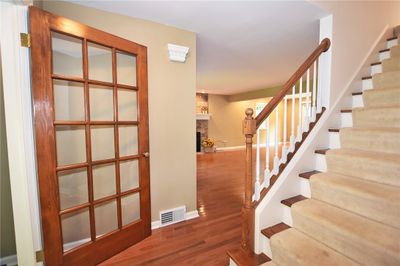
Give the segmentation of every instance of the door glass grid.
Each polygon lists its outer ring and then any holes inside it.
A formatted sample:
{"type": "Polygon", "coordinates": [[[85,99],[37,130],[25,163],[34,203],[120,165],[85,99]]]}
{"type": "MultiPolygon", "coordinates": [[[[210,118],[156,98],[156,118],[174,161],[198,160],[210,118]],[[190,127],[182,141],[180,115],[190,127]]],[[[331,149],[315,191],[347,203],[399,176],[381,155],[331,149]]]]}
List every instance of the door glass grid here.
{"type": "Polygon", "coordinates": [[[52,32],[53,66],[54,122],[57,156],[57,172],[60,200],[60,214],[64,252],[121,228],[140,219],[140,191],[138,134],[139,126],[137,109],[138,105],[136,74],[136,56],[84,40],[52,32]],[[68,65],[63,65],[63,60],[69,56],[74,58],[67,62],[75,69],[70,70],[68,65]]]}

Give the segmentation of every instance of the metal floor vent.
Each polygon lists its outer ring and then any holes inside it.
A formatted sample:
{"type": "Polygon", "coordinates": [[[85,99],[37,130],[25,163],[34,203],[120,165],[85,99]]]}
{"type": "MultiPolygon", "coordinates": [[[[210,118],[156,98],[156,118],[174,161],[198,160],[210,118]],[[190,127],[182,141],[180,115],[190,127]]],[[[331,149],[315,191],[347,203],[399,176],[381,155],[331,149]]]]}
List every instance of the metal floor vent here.
{"type": "Polygon", "coordinates": [[[168,210],[167,210],[160,212],[160,216],[161,226],[163,226],[179,222],[185,220],[186,208],[187,207],[184,206],[176,208],[168,210]]]}

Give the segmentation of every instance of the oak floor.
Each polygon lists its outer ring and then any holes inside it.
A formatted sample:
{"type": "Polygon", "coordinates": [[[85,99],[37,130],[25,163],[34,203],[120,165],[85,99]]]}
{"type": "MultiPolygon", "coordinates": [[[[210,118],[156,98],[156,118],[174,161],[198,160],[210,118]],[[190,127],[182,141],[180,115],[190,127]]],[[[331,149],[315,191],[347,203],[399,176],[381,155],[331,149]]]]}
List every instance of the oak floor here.
{"type": "Polygon", "coordinates": [[[153,231],[150,237],[105,261],[100,265],[116,265],[120,266],[133,265],[228,265],[227,250],[240,245],[241,227],[240,213],[244,188],[244,161],[245,155],[244,150],[240,150],[197,155],[197,195],[198,209],[200,217],[153,231]]]}

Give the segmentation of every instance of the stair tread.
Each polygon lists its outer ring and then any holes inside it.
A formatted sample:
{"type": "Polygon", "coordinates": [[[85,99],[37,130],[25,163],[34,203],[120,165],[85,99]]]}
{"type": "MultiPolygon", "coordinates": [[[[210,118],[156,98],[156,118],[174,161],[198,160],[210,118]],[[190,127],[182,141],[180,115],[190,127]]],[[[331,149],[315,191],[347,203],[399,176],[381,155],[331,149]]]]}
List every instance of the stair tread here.
{"type": "Polygon", "coordinates": [[[383,152],[369,151],[360,150],[352,149],[340,148],[342,149],[332,149],[327,152],[328,155],[336,155],[353,156],[369,158],[376,160],[383,161],[385,161],[389,163],[399,163],[400,165],[400,158],[399,156],[395,156],[392,154],[383,152]]]}
{"type": "Polygon", "coordinates": [[[372,76],[366,76],[362,77],[362,80],[365,80],[372,79],[372,76]]]}
{"type": "Polygon", "coordinates": [[[349,266],[356,265],[360,265],[332,249],[301,232],[293,228],[291,228],[273,236],[271,240],[272,245],[273,261],[278,260],[278,264],[282,258],[287,265],[292,265],[317,266],[322,265],[326,266],[349,265],[349,266]],[[276,247],[282,249],[283,253],[277,253],[276,247]]]}
{"type": "Polygon", "coordinates": [[[328,132],[338,132],[341,130],[338,128],[330,128],[329,127],[328,132]]]}
{"type": "Polygon", "coordinates": [[[375,151],[365,151],[358,149],[342,148],[328,151],[326,155],[326,160],[328,172],[333,172],[345,175],[353,176],[379,183],[396,186],[400,186],[400,155],[375,151]]]}
{"type": "Polygon", "coordinates": [[[325,149],[319,149],[315,150],[316,155],[317,154],[321,154],[325,155],[327,151],[331,150],[328,148],[325,149]]]}
{"type": "Polygon", "coordinates": [[[279,266],[277,265],[272,261],[268,261],[270,262],[267,262],[259,266],[279,266]]]}
{"type": "Polygon", "coordinates": [[[400,216],[398,215],[400,208],[400,187],[378,183],[360,178],[336,173],[327,172],[313,176],[310,180],[310,185],[312,193],[312,198],[322,201],[368,218],[396,228],[400,228],[400,216]]]}
{"type": "Polygon", "coordinates": [[[370,131],[382,133],[399,133],[400,135],[400,128],[394,128],[396,127],[390,128],[391,127],[386,128],[370,127],[357,128],[353,127],[347,127],[340,130],[343,132],[348,131],[363,132],[370,131]]]}
{"type": "Polygon", "coordinates": [[[389,41],[398,39],[398,37],[397,36],[393,36],[393,37],[388,38],[385,40],[389,41]]]}
{"type": "Polygon", "coordinates": [[[400,103],[393,106],[387,106],[381,107],[369,106],[361,108],[354,108],[352,114],[353,122],[353,126],[358,128],[365,127],[394,128],[392,127],[400,128],[400,103]]]}
{"type": "Polygon", "coordinates": [[[302,196],[304,195],[298,195],[296,196],[282,200],[281,203],[289,207],[290,207],[294,204],[301,201],[308,199],[309,198],[302,196]]]}
{"type": "Polygon", "coordinates": [[[315,170],[311,170],[313,171],[304,172],[299,174],[299,175],[301,178],[310,179],[310,177],[316,174],[318,174],[322,172],[315,170]]]}
{"type": "Polygon", "coordinates": [[[352,111],[352,109],[343,109],[342,108],[341,113],[351,113],[352,111]]]}
{"type": "Polygon", "coordinates": [[[291,228],[290,226],[282,222],[280,223],[279,223],[261,230],[261,233],[267,237],[268,238],[270,238],[275,234],[285,230],[291,228]]]}
{"type": "Polygon", "coordinates": [[[353,92],[352,95],[354,96],[358,95],[362,95],[364,93],[362,92],[353,92]]]}
{"type": "Polygon", "coordinates": [[[257,266],[261,264],[265,263],[271,260],[268,256],[263,253],[259,254],[255,254],[254,252],[245,250],[244,249],[240,247],[241,248],[236,248],[228,250],[227,253],[230,258],[239,266],[253,266],[251,265],[257,266]]]}
{"type": "Polygon", "coordinates": [[[385,48],[387,49],[383,49],[379,51],[379,53],[391,51],[390,50],[389,48],[385,48]]]}
{"type": "MultiPolygon", "coordinates": [[[[340,245],[342,248],[349,245],[357,245],[360,252],[365,253],[359,245],[368,246],[372,253],[377,252],[390,256],[390,258],[396,258],[400,261],[400,247],[399,243],[400,235],[400,230],[369,219],[315,199],[308,199],[297,204],[292,207],[292,211],[294,227],[306,232],[307,234],[311,234],[318,239],[323,239],[324,244],[331,246],[340,245]],[[345,242],[339,244],[334,238],[345,242]]],[[[347,252],[342,250],[341,252],[347,252]]]]}
{"type": "Polygon", "coordinates": [[[340,138],[341,148],[348,149],[352,149],[368,151],[373,152],[381,152],[400,155],[400,128],[384,128],[364,127],[359,128],[343,128],[340,133],[340,138]]]}
{"type": "Polygon", "coordinates": [[[371,63],[371,66],[379,65],[383,63],[381,62],[373,62],[375,63],[371,63]]]}
{"type": "Polygon", "coordinates": [[[395,204],[399,204],[400,208],[400,187],[393,186],[379,183],[351,176],[335,173],[328,172],[324,173],[320,173],[310,179],[310,182],[320,183],[324,183],[329,184],[329,186],[344,190],[346,190],[350,193],[363,194],[367,194],[373,197],[380,198],[386,200],[395,204]]]}

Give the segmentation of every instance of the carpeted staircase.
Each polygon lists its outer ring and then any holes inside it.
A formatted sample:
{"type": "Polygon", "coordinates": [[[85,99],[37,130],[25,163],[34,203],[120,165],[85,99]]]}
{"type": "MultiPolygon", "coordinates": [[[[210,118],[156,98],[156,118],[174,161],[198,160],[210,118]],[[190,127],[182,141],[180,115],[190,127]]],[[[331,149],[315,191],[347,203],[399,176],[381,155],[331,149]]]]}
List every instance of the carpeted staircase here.
{"type": "Polygon", "coordinates": [[[382,73],[376,74],[372,77],[373,89],[364,91],[363,96],[364,107],[352,109],[353,127],[340,129],[341,149],[326,151],[327,172],[314,174],[310,177],[311,199],[302,200],[291,206],[293,227],[274,234],[271,238],[272,261],[265,263],[264,265],[294,266],[299,265],[315,266],[370,265],[400,265],[400,44],[391,48],[390,57],[382,62],[382,73]]]}

